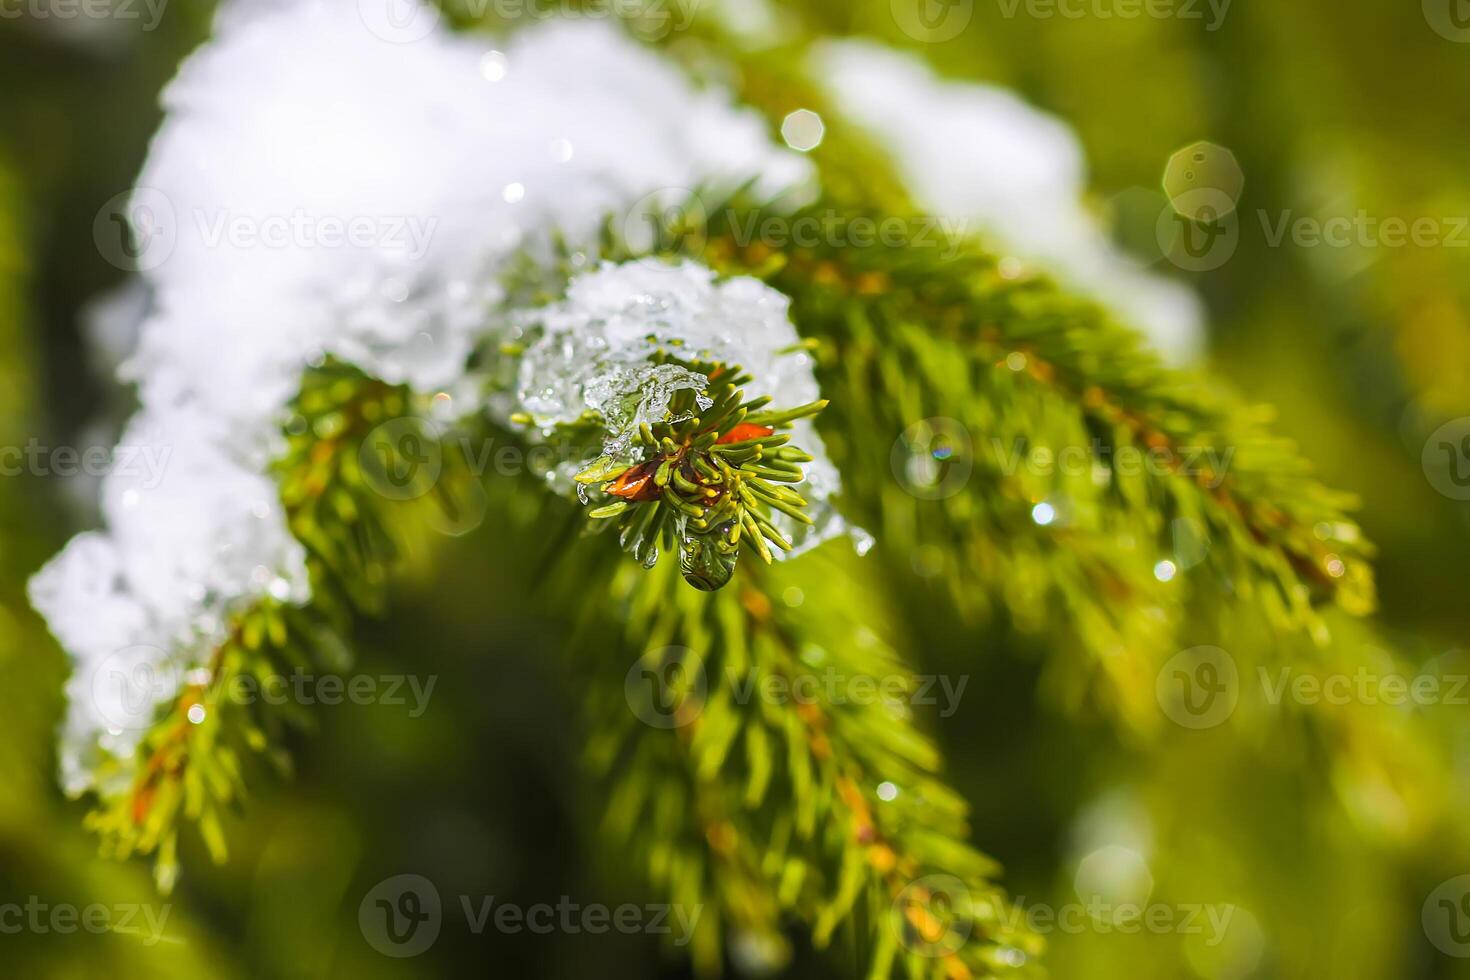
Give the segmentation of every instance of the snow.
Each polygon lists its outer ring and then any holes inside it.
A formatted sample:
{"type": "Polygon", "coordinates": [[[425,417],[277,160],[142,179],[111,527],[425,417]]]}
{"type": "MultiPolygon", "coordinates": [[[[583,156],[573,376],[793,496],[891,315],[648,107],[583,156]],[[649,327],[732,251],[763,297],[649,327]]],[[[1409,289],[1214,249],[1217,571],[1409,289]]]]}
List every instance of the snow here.
{"type": "Polygon", "coordinates": [[[1006,89],[982,84],[944,81],[920,59],[866,40],[833,40],[818,44],[812,56],[814,74],[823,82],[842,115],[874,136],[889,152],[917,205],[937,215],[963,220],[1018,257],[1038,262],[1064,282],[1092,294],[1125,322],[1143,331],[1160,351],[1178,362],[1196,357],[1203,342],[1203,307],[1187,286],[1147,272],[1113,246],[1084,201],[1087,180],[1086,161],[1079,140],[1065,123],[1036,109],[1006,89]]]}
{"type": "Polygon", "coordinates": [[[187,411],[159,415],[146,411],[133,419],[119,444],[126,449],[103,482],[103,507],[108,530],[82,533],[31,580],[30,596],[76,664],[67,689],[70,708],[62,739],[62,766],[68,791],[80,792],[100,747],[116,758],[130,757],[159,704],[175,695],[179,671],[203,661],[224,633],[230,613],[267,594],[284,601],[304,602],[309,596],[304,549],[290,535],[275,487],[268,477],[230,457],[214,433],[187,411]]]}
{"type": "Polygon", "coordinates": [[[301,546],[292,539],[266,466],[279,447],[284,411],[306,365],[331,352],[388,381],[430,391],[462,387],[466,357],[502,296],[496,282],[503,262],[557,230],[573,241],[589,240],[605,215],[681,200],[695,187],[732,189],[750,180],[768,198],[811,185],[810,162],[770,142],[765,121],[718,89],[697,89],[673,66],[601,22],[548,23],[506,41],[450,34],[429,5],[397,0],[393,23],[374,23],[355,0],[236,0],[220,9],[214,39],[188,58],[162,98],[165,115],[130,203],[148,299],[136,339],[117,337],[122,379],[137,382],[142,407],[122,443],[152,449],[163,466],[112,472],[102,482],[104,529],[80,535],[32,580],[31,598],[75,662],[61,751],[65,786],[74,794],[93,787],[101,758],[129,758],[153,713],[176,694],[179,673],[202,665],[229,615],[267,595],[298,604],[310,599],[301,546]]]}
{"type": "MultiPolygon", "coordinates": [[[[595,271],[573,278],[565,301],[533,315],[544,333],[521,360],[520,388],[526,409],[544,424],[575,421],[586,408],[616,417],[622,413],[609,398],[624,386],[603,384],[603,378],[626,367],[657,371],[645,362],[651,353],[675,340],[691,356],[740,364],[755,379],[747,388],[748,396],[779,395],[788,408],[819,398],[810,356],[804,352],[778,354],[801,340],[789,317],[789,298],[753,278],[739,277],[717,283],[714,271],[690,261],[674,264],[650,259],[619,264],[605,263],[595,271]]],[[[670,376],[673,387],[701,387],[702,376],[670,376]]],[[[626,423],[636,430],[639,421],[661,417],[663,411],[642,411],[626,423]]],[[[614,425],[610,441],[621,445],[628,434],[626,427],[614,425]]]]}
{"type": "Polygon", "coordinates": [[[152,453],[150,463],[117,467],[103,483],[102,509],[130,589],[176,638],[198,631],[211,632],[219,627],[220,613],[240,597],[256,598],[268,592],[300,602],[308,597],[304,549],[290,535],[275,483],[259,469],[232,457],[199,413],[180,411],[159,413],[147,409],[131,421],[120,442],[139,454],[152,453]]]}
{"type": "MultiPolygon", "coordinates": [[[[770,395],[773,409],[797,407],[820,398],[810,354],[793,348],[801,340],[789,316],[790,299],[756,279],[742,276],[720,281],[712,270],[693,262],[670,263],[648,259],[619,264],[609,263],[572,279],[565,300],[523,318],[533,338],[520,364],[518,410],[527,412],[543,427],[572,422],[590,410],[607,420],[606,456],[623,457],[640,423],[662,421],[677,390],[702,388],[708,379],[676,365],[650,365],[648,355],[659,349],[680,351],[684,357],[740,365],[754,380],[744,387],[747,399],[770,395]]],[[[816,430],[807,419],[793,426],[793,442],[815,458],[804,467],[809,483],[801,488],[816,524],[810,532],[788,524],[786,528],[803,549],[849,530],[830,504],[841,483],[816,430]]],[[[564,484],[570,473],[557,472],[552,479],[564,484]]]]}
{"type": "Polygon", "coordinates": [[[142,385],[145,401],[171,401],[186,393],[248,430],[274,426],[274,414],[293,391],[305,356],[322,351],[339,354],[383,378],[430,390],[453,382],[489,306],[499,299],[493,273],[500,261],[552,226],[574,239],[589,237],[606,214],[629,210],[648,197],[676,201],[696,186],[734,187],[755,175],[760,192],[772,196],[812,179],[808,160],[770,145],[764,121],[717,90],[697,90],[675,69],[601,21],[550,22],[504,43],[437,30],[411,43],[395,43],[372,32],[348,0],[307,0],[295,6],[250,17],[231,6],[224,22],[237,26],[190,58],[163,96],[167,115],[138,184],[164,197],[178,227],[169,257],[150,272],[159,312],[144,327],[142,349],[128,370],[142,385]]]}

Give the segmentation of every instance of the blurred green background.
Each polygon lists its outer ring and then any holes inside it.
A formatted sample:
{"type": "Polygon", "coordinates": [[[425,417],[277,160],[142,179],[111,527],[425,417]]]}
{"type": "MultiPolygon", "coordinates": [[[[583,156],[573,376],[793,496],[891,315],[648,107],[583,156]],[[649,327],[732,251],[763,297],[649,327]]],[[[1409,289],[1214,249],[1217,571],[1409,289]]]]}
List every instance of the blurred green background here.
{"type": "MultiPolygon", "coordinates": [[[[1455,654],[1470,631],[1470,507],[1434,491],[1419,462],[1427,432],[1470,411],[1470,247],[1272,247],[1258,214],[1453,219],[1470,211],[1470,47],[1433,30],[1438,2],[1342,5],[1328,0],[1235,0],[1215,31],[1203,17],[1038,17],[977,0],[968,29],[945,43],[919,44],[900,29],[890,0],[813,0],[778,5],[803,34],[867,35],[924,53],[945,75],[1003,83],[1074,126],[1087,148],[1095,207],[1150,262],[1138,203],[1156,200],[1169,155],[1202,138],[1231,148],[1245,173],[1239,250],[1223,267],[1191,276],[1158,261],[1157,270],[1189,280],[1210,308],[1209,365],[1250,397],[1279,407],[1279,430],[1297,439],[1327,482],[1362,495],[1361,523],[1380,550],[1381,621],[1401,654],[1419,661],[1455,654]]],[[[358,903],[379,880],[407,871],[430,877],[444,897],[489,895],[515,903],[651,901],[592,831],[602,802],[580,776],[579,681],[557,654],[567,627],[534,611],[536,568],[490,529],[413,562],[389,618],[360,624],[354,639],[363,672],[437,675],[431,709],[415,720],[391,705],[319,707],[315,733],[296,741],[297,778],[262,785],[231,829],[232,859],[216,868],[192,845],[176,893],[159,898],[144,863],[102,862],[81,823],[85,808],[56,789],[53,740],[67,663],[23,597],[25,578],[89,521],[88,489],[52,476],[0,479],[0,751],[0,904],[146,906],[167,917],[163,942],[129,931],[0,931],[0,975],[22,977],[450,977],[481,969],[506,977],[684,976],[682,960],[652,936],[472,933],[455,907],[431,951],[402,962],[375,953],[358,928],[358,903]]],[[[1178,934],[1052,933],[1047,960],[1055,977],[1410,978],[1470,976],[1470,968],[1427,941],[1420,908],[1439,882],[1470,871],[1463,803],[1470,785],[1470,707],[1435,705],[1450,780],[1433,805],[1409,793],[1391,817],[1309,789],[1301,774],[1335,764],[1305,731],[1217,738],[1182,730],[1146,747],[1123,740],[1107,725],[1061,711],[1038,694],[1041,651],[1000,624],[978,629],[936,618],[915,647],[920,668],[970,676],[961,711],[936,721],[955,783],[975,807],[973,841],[1005,865],[1004,886],[1029,904],[1076,902],[1077,875],[1125,847],[1148,858],[1147,898],[1234,907],[1225,942],[1178,934]]],[[[150,32],[131,20],[60,20],[44,5],[5,5],[0,49],[0,445],[108,445],[129,404],[82,335],[83,306],[123,281],[93,245],[93,216],[131,184],[160,117],[155,98],[183,55],[208,35],[209,5],[176,0],[150,32]]],[[[851,975],[843,954],[815,956],[799,945],[789,976],[851,975]]],[[[1413,771],[1422,746],[1373,746],[1413,771]]]]}

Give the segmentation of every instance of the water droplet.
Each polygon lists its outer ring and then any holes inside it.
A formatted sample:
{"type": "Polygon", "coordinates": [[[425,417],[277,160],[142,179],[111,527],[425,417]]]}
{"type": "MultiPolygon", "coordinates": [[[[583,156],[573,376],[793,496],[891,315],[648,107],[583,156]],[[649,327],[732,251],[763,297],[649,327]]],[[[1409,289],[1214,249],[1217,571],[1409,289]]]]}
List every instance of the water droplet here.
{"type": "Polygon", "coordinates": [[[728,540],[715,533],[711,534],[690,534],[683,537],[681,543],[680,566],[685,581],[696,588],[705,591],[715,591],[723,587],[731,579],[738,557],[738,547],[728,544],[728,540]]]}

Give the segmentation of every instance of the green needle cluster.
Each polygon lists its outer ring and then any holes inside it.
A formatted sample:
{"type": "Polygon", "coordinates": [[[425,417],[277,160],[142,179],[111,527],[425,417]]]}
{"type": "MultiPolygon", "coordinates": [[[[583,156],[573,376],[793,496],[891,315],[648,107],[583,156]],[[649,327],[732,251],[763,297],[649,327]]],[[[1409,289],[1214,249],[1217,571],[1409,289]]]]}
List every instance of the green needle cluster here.
{"type": "Polygon", "coordinates": [[[807,501],[792,488],[806,480],[802,465],[813,458],[790,443],[790,433],[779,431],[821,411],[828,402],[818,401],[787,410],[768,411],[769,396],[746,400],[742,386],[753,380],[739,368],[711,362],[684,362],[660,355],[661,362],[680,364],[710,379],[703,393],[688,388],[676,394],[663,421],[640,425],[633,460],[601,457],[575,477],[579,485],[599,487],[590,517],[601,520],[619,519],[621,545],[647,567],[656,564],[660,554],[677,548],[685,581],[703,591],[716,591],[730,580],[744,540],[767,564],[773,560],[772,548],[789,552],[793,543],[778,525],[781,515],[799,525],[811,525],[807,501]]]}

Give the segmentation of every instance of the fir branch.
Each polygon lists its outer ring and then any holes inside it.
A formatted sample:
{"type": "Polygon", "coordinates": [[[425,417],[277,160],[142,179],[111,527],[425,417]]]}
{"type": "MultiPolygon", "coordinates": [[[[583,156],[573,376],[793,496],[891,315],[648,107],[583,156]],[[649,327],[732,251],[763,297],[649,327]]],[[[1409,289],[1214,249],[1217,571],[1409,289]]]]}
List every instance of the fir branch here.
{"type": "Polygon", "coordinates": [[[916,681],[869,625],[880,620],[881,600],[866,596],[867,624],[853,623],[837,593],[824,594],[823,581],[854,588],[854,570],[823,549],[793,566],[746,566],[732,588],[709,597],[680,587],[666,568],[619,570],[610,603],[588,616],[579,648],[595,648],[602,666],[635,663],[621,690],[610,674],[594,693],[594,765],[611,783],[608,829],[628,841],[661,886],[715,908],[734,926],[734,959],[748,968],[770,968],[784,957],[785,940],[775,928],[767,894],[807,923],[819,948],[845,930],[870,976],[958,977],[1006,974],[1029,966],[1040,947],[1034,938],[1012,931],[1004,900],[991,881],[996,867],[965,844],[965,804],[937,778],[938,756],[934,745],[916,730],[911,707],[916,681]],[[868,685],[884,694],[871,700],[827,696],[833,676],[847,688],[868,685]],[[770,600],[790,587],[807,589],[799,616],[770,600]],[[732,897],[721,889],[732,862],[743,868],[747,888],[732,897]],[[749,890],[751,865],[759,869],[761,902],[737,904],[749,890]],[[609,618],[624,622],[616,657],[606,640],[609,618]],[[702,803],[682,808],[672,801],[688,797],[702,803]]]}
{"type": "MultiPolygon", "coordinates": [[[[823,425],[842,464],[856,514],[882,530],[885,548],[931,555],[962,607],[978,590],[1021,612],[1040,595],[1060,597],[1122,700],[1152,671],[1168,629],[1127,657],[1107,656],[1160,621],[1139,610],[1180,606],[1153,572],[1171,515],[1196,514],[1216,536],[1206,567],[1278,600],[1270,610],[1299,627],[1313,622],[1312,589],[1349,607],[1347,560],[1359,561],[1337,499],[1282,461],[1282,448],[1233,400],[1198,389],[1139,350],[1128,332],[1043,282],[1011,282],[980,252],[948,265],[903,250],[811,249],[780,255],[739,245],[729,228],[713,225],[701,245],[724,271],[758,274],[793,298],[796,318],[825,356],[824,382],[839,404],[823,425]],[[1108,446],[1238,446],[1231,473],[1164,471],[1133,477],[1040,480],[972,451],[966,492],[927,502],[902,491],[888,466],[843,451],[869,432],[895,432],[940,410],[973,432],[1013,433],[1054,449],[1092,436],[1108,446]],[[1299,531],[1329,529],[1343,574],[1299,531]],[[1038,521],[1035,506],[1044,501],[1061,521],[1038,521]]],[[[871,628],[851,621],[851,597],[817,601],[822,576],[853,586],[855,570],[819,571],[810,557],[795,571],[748,564],[736,588],[710,596],[679,586],[667,562],[647,571],[626,565],[612,575],[614,614],[627,623],[620,647],[663,666],[672,645],[707,684],[674,733],[641,724],[616,686],[602,687],[598,763],[615,785],[607,818],[632,839],[653,880],[678,901],[711,903],[752,949],[780,958],[784,914],[801,917],[822,946],[847,922],[875,976],[984,976],[1029,965],[1037,944],[1013,932],[989,862],[965,845],[965,805],[937,779],[938,755],[898,698],[863,705],[750,697],[767,682],[793,690],[830,666],[847,678],[913,678],[871,628]],[[772,602],[789,573],[812,595],[795,617],[772,602]],[[954,878],[966,899],[939,915],[935,882],[954,878]]],[[[280,475],[292,530],[307,547],[316,599],[310,612],[264,606],[242,613],[199,684],[187,688],[147,741],[128,794],[111,802],[97,822],[125,851],[159,849],[162,869],[172,867],[177,817],[195,819],[218,857],[224,847],[217,814],[243,791],[236,737],[256,752],[271,746],[275,723],[210,709],[208,691],[238,675],[311,653],[314,629],[378,607],[394,550],[362,471],[362,441],[375,424],[419,410],[406,392],[330,364],[305,378],[280,475]]],[[[691,393],[641,434],[641,459],[605,462],[583,476],[615,501],[594,508],[592,521],[617,520],[625,543],[647,560],[655,542],[680,529],[767,549],[776,514],[794,518],[802,506],[779,486],[800,481],[800,455],[774,430],[822,404],[777,414],[744,400],[737,368],[688,361],[712,380],[698,417],[691,393]]],[[[702,584],[730,577],[729,552],[693,570],[702,584]]],[[[698,939],[701,963],[718,962],[721,930],[715,925],[698,939]]],[[[884,603],[870,596],[865,620],[876,623],[884,603]]]]}
{"type": "MultiPolygon", "coordinates": [[[[826,242],[776,251],[744,233],[772,213],[736,198],[718,206],[704,201],[672,213],[707,217],[696,233],[671,223],[657,236],[666,255],[695,254],[726,274],[756,275],[793,299],[793,317],[819,352],[819,380],[842,410],[824,414],[821,426],[842,471],[851,516],[876,531],[887,555],[947,588],[956,608],[970,617],[1002,610],[1027,630],[1056,629],[1055,608],[1064,608],[1065,646],[1089,651],[1086,658],[1055,671],[1066,698],[1100,700],[1136,728],[1159,724],[1148,684],[1162,659],[1178,647],[1175,629],[1195,580],[1259,608],[1276,626],[1328,639],[1319,605],[1331,602],[1358,616],[1372,610],[1371,550],[1346,513],[1355,501],[1316,482],[1292,445],[1269,434],[1269,413],[1246,405],[1202,376],[1165,365],[1128,328],[1041,276],[1020,274],[973,242],[955,242],[956,256],[918,247],[851,247],[853,222],[879,219],[828,201],[780,220],[824,222],[826,242]],[[896,441],[890,459],[845,453],[877,432],[896,441]],[[903,472],[911,464],[923,471],[917,479],[903,472]]],[[[617,260],[633,252],[609,225],[607,256],[617,260]]]]}
{"type": "Polygon", "coordinates": [[[630,465],[604,455],[576,475],[579,485],[600,484],[603,498],[614,498],[588,511],[593,520],[618,518],[622,546],[647,567],[657,561],[660,546],[669,551],[677,546],[684,580],[698,589],[711,592],[724,586],[733,574],[742,540],[768,564],[772,561],[771,547],[790,552],[792,545],[776,524],[776,513],[800,524],[812,523],[804,510],[808,503],[791,488],[805,480],[800,465],[812,457],[788,444],[790,436],[776,431],[821,411],[827,403],[821,401],[783,411],[763,410],[769,397],[747,401],[740,386],[752,380],[735,366],[657,356],[656,363],[676,363],[710,379],[702,394],[686,388],[675,395],[667,420],[639,429],[640,458],[630,465]]]}
{"type": "MultiPolygon", "coordinates": [[[[871,457],[839,456],[850,510],[874,531],[920,592],[936,583],[947,588],[955,607],[970,618],[1003,612],[1028,631],[1063,632],[1055,648],[1087,652],[1054,667],[1050,677],[1069,702],[1092,698],[1140,729],[1159,723],[1148,688],[1160,659],[1178,648],[1177,628],[1195,583],[1206,592],[1219,589],[1261,612],[1275,629],[1305,631],[1320,647],[1330,640],[1324,603],[1361,617],[1375,607],[1369,545],[1348,515],[1356,500],[1318,484],[1294,446],[1270,434],[1270,412],[1244,404],[1207,378],[1163,365],[1133,332],[1096,306],[974,241],[906,244],[900,247],[850,247],[852,222],[902,218],[927,227],[885,152],[840,113],[808,70],[810,48],[802,43],[751,50],[712,27],[711,43],[739,58],[741,95],[777,122],[795,109],[815,110],[825,121],[824,141],[814,151],[827,199],[796,215],[702,193],[674,214],[693,229],[669,223],[656,237],[665,254],[695,254],[728,274],[755,274],[794,298],[794,316],[805,335],[821,342],[823,390],[844,406],[823,423],[835,455],[875,431],[896,438],[893,467],[871,457]],[[829,221],[825,244],[774,248],[748,232],[768,215],[790,227],[803,218],[829,221]],[[1026,471],[1031,454],[1082,450],[1086,462],[1071,476],[1026,471]],[[901,457],[927,466],[943,487],[908,487],[894,474],[901,457]],[[948,457],[932,466],[902,436],[915,430],[948,457]],[[1127,475],[1114,463],[1130,451],[1158,461],[1147,473],[1127,475]],[[962,492],[947,493],[962,470],[970,474],[962,492]]],[[[627,246],[611,228],[606,245],[614,255],[627,246]]]]}
{"type": "MultiPolygon", "coordinates": [[[[369,378],[350,366],[329,362],[306,373],[286,427],[287,450],[275,466],[291,531],[305,547],[314,599],[303,609],[268,596],[232,615],[227,628],[200,666],[186,673],[179,691],[144,737],[133,760],[106,762],[98,782],[118,789],[104,793],[87,823],[101,835],[104,852],[122,859],[134,853],[156,854],[155,876],[162,891],[170,890],[177,876],[178,835],[184,824],[195,824],[213,860],[224,861],[228,852],[222,816],[246,797],[251,758],[263,756],[277,771],[289,771],[291,759],[282,746],[289,727],[310,727],[310,715],[289,703],[267,703],[252,694],[292,670],[345,670],[352,660],[340,637],[354,612],[372,614],[381,610],[388,571],[397,549],[379,511],[384,501],[362,470],[364,438],[384,421],[412,417],[426,407],[406,389],[369,378]]],[[[451,452],[434,488],[442,499],[464,480],[464,468],[451,452]]],[[[398,461],[385,458],[381,465],[392,468],[398,461]]]]}
{"type": "MultiPolygon", "coordinates": [[[[735,962],[751,969],[769,968],[789,955],[782,919],[796,914],[822,948],[843,928],[872,976],[967,977],[1026,972],[1040,949],[1036,939],[1015,931],[989,861],[966,845],[966,804],[940,781],[938,749],[916,729],[912,706],[917,681],[872,629],[882,603],[872,598],[864,625],[845,614],[851,595],[807,599],[797,617],[771,601],[788,576],[820,595],[813,578],[854,586],[854,569],[835,569],[817,553],[795,567],[752,565],[743,574],[730,562],[720,579],[739,583],[713,596],[683,588],[657,550],[720,527],[741,528],[719,489],[748,485],[747,510],[762,516],[744,521],[747,542],[770,536],[770,509],[801,472],[769,470],[769,456],[802,459],[774,429],[815,413],[824,402],[778,412],[744,399],[740,369],[696,361],[677,362],[710,378],[706,391],[680,393],[663,420],[641,430],[637,461],[600,458],[576,477],[582,487],[600,486],[604,496],[587,501],[592,522],[619,521],[622,543],[644,567],[609,565],[606,552],[561,554],[548,571],[560,586],[544,584],[554,610],[585,609],[582,629],[568,647],[597,652],[594,668],[633,663],[631,670],[590,686],[594,732],[587,745],[592,768],[610,784],[603,831],[627,843],[653,884],[678,904],[705,909],[692,951],[705,973],[718,971],[727,929],[735,962]],[[884,692],[880,701],[831,699],[819,686],[829,677],[884,692]],[[612,582],[606,602],[589,602],[588,579],[612,582]],[[763,696],[771,683],[795,697],[763,696]]],[[[587,417],[551,432],[551,440],[577,446],[600,425],[587,417]]],[[[710,583],[707,569],[695,569],[696,584],[710,583]]],[[[686,546],[681,575],[691,578],[686,546]]]]}
{"type": "MultiPolygon", "coordinates": [[[[1319,485],[1293,446],[1266,430],[1269,412],[1246,407],[1201,376],[1165,366],[1130,330],[1113,322],[1099,307],[1064,292],[1042,277],[1011,278],[996,261],[972,250],[966,261],[942,262],[918,249],[795,249],[769,280],[795,299],[795,318],[808,330],[831,338],[839,364],[853,355],[868,366],[865,380],[891,386],[894,372],[878,365],[878,336],[923,364],[926,379],[935,378],[937,363],[960,348],[970,352],[967,361],[988,374],[1001,399],[1016,393],[1000,387],[1013,379],[1070,410],[1114,452],[1126,445],[1157,454],[1167,472],[1147,474],[1175,508],[1201,511],[1254,570],[1238,586],[1269,580],[1278,586],[1285,610],[1303,624],[1311,620],[1307,597],[1332,600],[1361,615],[1372,608],[1367,546],[1344,513],[1354,498],[1319,485]]],[[[1164,501],[1141,499],[1115,479],[1102,489],[1125,506],[1155,505],[1164,501]]],[[[903,404],[899,399],[872,398],[870,404],[903,404]]]]}
{"type": "Polygon", "coordinates": [[[288,667],[314,665],[341,669],[346,654],[309,612],[268,599],[236,616],[225,639],[216,645],[207,665],[190,672],[182,689],[162,718],[144,737],[131,771],[119,765],[117,774],[127,780],[123,791],[103,798],[86,823],[102,837],[104,853],[117,858],[156,853],[155,877],[162,892],[170,891],[178,873],[178,834],[183,823],[195,824],[213,860],[223,862],[228,850],[222,816],[246,797],[248,758],[263,753],[278,770],[289,770],[289,757],[280,750],[286,724],[307,725],[306,716],[275,705],[270,712],[241,697],[241,678],[265,683],[288,667]]]}

